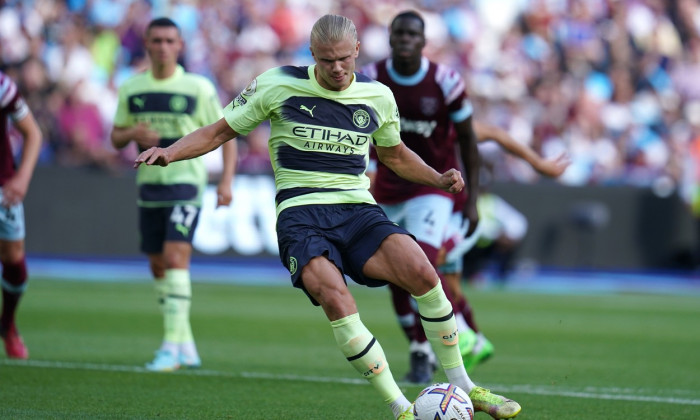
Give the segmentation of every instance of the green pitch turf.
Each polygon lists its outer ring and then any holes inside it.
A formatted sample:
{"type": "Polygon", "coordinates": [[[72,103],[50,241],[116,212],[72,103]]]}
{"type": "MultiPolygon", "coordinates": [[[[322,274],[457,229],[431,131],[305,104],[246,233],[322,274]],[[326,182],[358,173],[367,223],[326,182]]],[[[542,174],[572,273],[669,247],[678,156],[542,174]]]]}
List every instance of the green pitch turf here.
{"type": "MultiPolygon", "coordinates": [[[[161,341],[161,322],[150,283],[98,283],[33,279],[21,307],[19,325],[30,351],[30,361],[11,361],[0,355],[0,419],[391,419],[390,411],[344,359],[335,345],[329,325],[320,309],[309,304],[303,293],[288,286],[262,287],[195,283],[192,324],[203,361],[203,369],[165,374],[145,372],[143,368],[161,341]]],[[[518,419],[692,419],[700,416],[700,298],[696,296],[522,294],[500,291],[468,290],[480,326],[496,346],[494,358],[477,367],[471,376],[476,382],[519,401],[524,408],[518,419]]],[[[387,290],[353,287],[363,321],[381,342],[396,377],[401,379],[407,368],[407,346],[392,313],[387,290]]],[[[407,398],[413,399],[422,387],[403,385],[407,398]]],[[[476,419],[488,420],[490,416],[478,412],[476,419]]],[[[435,381],[446,379],[439,373],[435,381]]]]}

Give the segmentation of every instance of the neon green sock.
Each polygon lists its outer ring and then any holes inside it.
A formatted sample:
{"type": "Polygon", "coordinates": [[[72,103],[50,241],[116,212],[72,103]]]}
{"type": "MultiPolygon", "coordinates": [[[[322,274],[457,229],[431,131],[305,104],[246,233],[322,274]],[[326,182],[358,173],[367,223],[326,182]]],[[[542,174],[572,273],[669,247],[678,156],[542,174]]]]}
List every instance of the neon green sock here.
{"type": "Polygon", "coordinates": [[[174,333],[172,317],[168,315],[171,310],[167,304],[168,298],[169,285],[164,278],[155,280],[154,287],[159,309],[163,317],[163,329],[164,327],[163,343],[161,347],[168,347],[169,342],[169,347],[173,347],[174,343],[174,333]]]}
{"type": "Polygon", "coordinates": [[[191,289],[190,272],[185,269],[168,269],[165,273],[165,281],[168,286],[168,294],[166,300],[165,327],[166,341],[171,341],[175,343],[184,343],[193,341],[193,336],[190,323],[191,289]]]}
{"type": "Polygon", "coordinates": [[[344,318],[331,322],[335,339],[339,347],[352,366],[379,391],[386,404],[390,404],[403,396],[403,394],[394,380],[383,350],[378,342],[360,320],[359,314],[355,313],[344,318]]]}
{"type": "Polygon", "coordinates": [[[418,306],[419,315],[427,337],[430,342],[435,353],[443,368],[448,369],[455,368],[463,364],[458,344],[458,332],[457,325],[450,302],[446,297],[441,285],[439,283],[432,290],[421,296],[414,296],[418,306]]]}
{"type": "Polygon", "coordinates": [[[453,313],[452,306],[443,291],[442,287],[439,283],[436,287],[420,297],[415,296],[422,324],[434,351],[444,370],[449,382],[454,384],[464,389],[468,392],[475,386],[465,370],[458,343],[459,339],[457,324],[453,313]]]}
{"type": "Polygon", "coordinates": [[[165,307],[164,309],[165,302],[168,292],[168,286],[164,279],[156,279],[154,283],[154,289],[159,309],[161,313],[164,313],[165,307]]]}

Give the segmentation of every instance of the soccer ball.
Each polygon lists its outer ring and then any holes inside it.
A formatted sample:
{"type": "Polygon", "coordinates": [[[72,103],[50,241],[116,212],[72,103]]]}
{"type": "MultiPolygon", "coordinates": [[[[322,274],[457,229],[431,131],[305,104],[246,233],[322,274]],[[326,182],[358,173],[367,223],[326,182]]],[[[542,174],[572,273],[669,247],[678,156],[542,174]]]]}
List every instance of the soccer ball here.
{"type": "Polygon", "coordinates": [[[474,410],[473,405],[467,393],[456,385],[445,383],[437,383],[423,389],[419,394],[414,405],[414,414],[415,420],[473,420],[474,414],[474,410]]]}

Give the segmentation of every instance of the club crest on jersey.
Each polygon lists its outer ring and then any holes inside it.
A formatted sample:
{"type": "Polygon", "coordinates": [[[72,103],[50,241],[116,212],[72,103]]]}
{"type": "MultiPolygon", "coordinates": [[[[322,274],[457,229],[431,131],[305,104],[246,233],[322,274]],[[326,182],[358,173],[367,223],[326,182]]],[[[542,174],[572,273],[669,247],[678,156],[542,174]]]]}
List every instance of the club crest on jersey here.
{"type": "Polygon", "coordinates": [[[353,114],[353,122],[358,128],[363,129],[369,126],[370,122],[370,116],[368,112],[362,109],[357,109],[353,114]]]}
{"type": "Polygon", "coordinates": [[[247,96],[251,96],[256,92],[257,84],[257,79],[253,79],[249,85],[241,92],[241,94],[247,96]]]}
{"type": "Polygon", "coordinates": [[[187,107],[187,100],[184,96],[180,95],[174,95],[170,98],[169,105],[170,109],[174,112],[175,112],[179,113],[184,111],[187,107]]]}
{"type": "Polygon", "coordinates": [[[437,111],[439,107],[439,103],[437,98],[433,97],[422,97],[420,100],[420,108],[423,114],[430,116],[434,115],[437,111]]]}

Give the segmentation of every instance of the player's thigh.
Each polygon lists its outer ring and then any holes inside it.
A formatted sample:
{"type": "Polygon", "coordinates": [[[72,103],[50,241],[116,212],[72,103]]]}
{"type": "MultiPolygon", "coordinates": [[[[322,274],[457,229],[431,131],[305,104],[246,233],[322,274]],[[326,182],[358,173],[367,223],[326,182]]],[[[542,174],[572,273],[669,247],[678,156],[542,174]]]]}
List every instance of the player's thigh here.
{"type": "Polygon", "coordinates": [[[433,267],[418,244],[409,235],[401,234],[391,234],[382,242],[380,246],[364,266],[363,273],[368,277],[386,280],[402,288],[415,295],[422,295],[434,287],[439,280],[433,267]]]}
{"type": "MultiPolygon", "coordinates": [[[[25,233],[24,210],[22,202],[8,207],[0,205],[0,239],[5,240],[17,240],[24,239],[25,233]]],[[[0,188],[0,200],[3,200],[2,188],[0,188]]]]}
{"type": "MultiPolygon", "coordinates": [[[[147,255],[153,260],[163,252],[163,244],[165,240],[165,234],[170,212],[168,207],[158,207],[154,208],[146,207],[139,207],[139,222],[140,250],[147,255]]],[[[156,261],[152,261],[154,264],[156,261]]]]}
{"type": "Polygon", "coordinates": [[[289,270],[291,280],[293,285],[305,291],[314,304],[318,304],[306,289],[305,283],[302,279],[302,273],[306,273],[310,286],[316,286],[316,276],[318,271],[332,274],[337,272],[339,278],[344,279],[340,273],[344,272],[342,251],[326,236],[334,231],[333,227],[336,221],[332,219],[332,206],[295,206],[282,211],[277,220],[277,233],[280,261],[289,270]],[[332,269],[325,264],[320,264],[318,260],[311,268],[306,267],[315,259],[324,259],[332,269]]]}
{"type": "Polygon", "coordinates": [[[404,209],[404,226],[410,233],[414,235],[417,241],[427,244],[437,249],[441,247],[448,225],[452,212],[454,204],[451,198],[435,194],[416,197],[405,202],[404,209]]]}
{"type": "MultiPolygon", "coordinates": [[[[0,261],[12,263],[21,260],[24,256],[25,221],[22,202],[8,207],[0,206],[0,261]]],[[[0,200],[2,200],[2,188],[0,188],[0,200]]]]}
{"type": "Polygon", "coordinates": [[[9,263],[15,263],[21,261],[25,254],[24,240],[6,240],[0,239],[0,262],[4,264],[9,263]]]}
{"type": "Polygon", "coordinates": [[[354,299],[348,288],[344,278],[337,266],[330,261],[324,256],[320,256],[312,259],[303,267],[301,275],[301,281],[303,284],[303,288],[315,301],[319,303],[330,320],[336,320],[347,316],[357,312],[356,304],[354,299]]]}
{"type": "Polygon", "coordinates": [[[142,247],[147,246],[146,253],[154,253],[162,251],[157,248],[162,247],[162,243],[166,241],[185,241],[191,243],[199,220],[201,209],[199,206],[188,204],[177,204],[172,206],[158,207],[139,207],[139,228],[142,238],[142,247]]]}

